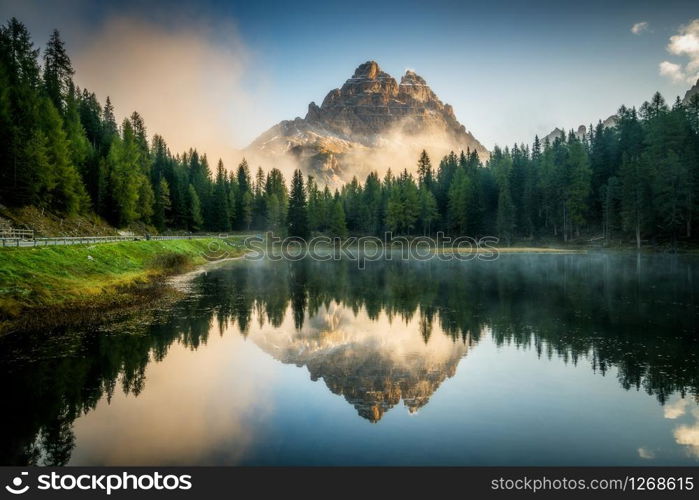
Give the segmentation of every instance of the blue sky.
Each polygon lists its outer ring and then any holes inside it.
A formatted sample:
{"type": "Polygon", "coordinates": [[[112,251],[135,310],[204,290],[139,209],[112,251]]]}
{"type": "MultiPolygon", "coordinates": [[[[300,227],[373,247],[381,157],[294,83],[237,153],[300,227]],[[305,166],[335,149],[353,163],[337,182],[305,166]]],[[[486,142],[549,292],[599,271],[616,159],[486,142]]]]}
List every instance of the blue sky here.
{"type": "MultiPolygon", "coordinates": [[[[144,2],[0,2],[0,13],[4,19],[14,14],[28,25],[38,43],[43,44],[52,26],[61,29],[71,54],[79,54],[94,45],[111,18],[122,16],[142,19],[154,28],[177,33],[181,30],[200,29],[210,48],[233,43],[244,61],[237,70],[235,86],[240,97],[222,112],[232,113],[235,131],[229,138],[231,146],[240,148],[276,121],[305,115],[309,101],[320,102],[328,91],[341,85],[359,64],[372,58],[397,79],[409,67],[425,78],[440,98],[453,105],[457,118],[488,147],[532,140],[534,134],[545,134],[556,126],[569,128],[606,118],[622,104],[638,105],[659,89],[669,100],[684,93],[691,84],[659,75],[659,65],[663,60],[683,65],[689,61],[684,55],[667,53],[668,39],[699,15],[698,3],[687,1],[644,2],[640,1],[530,2],[368,1],[319,2],[309,1],[234,1],[211,0],[188,3],[144,2]],[[646,21],[648,27],[635,34],[630,30],[634,24],[646,21]]],[[[99,95],[109,91],[95,88],[99,95]]],[[[85,62],[85,74],[92,67],[85,62]]]]}

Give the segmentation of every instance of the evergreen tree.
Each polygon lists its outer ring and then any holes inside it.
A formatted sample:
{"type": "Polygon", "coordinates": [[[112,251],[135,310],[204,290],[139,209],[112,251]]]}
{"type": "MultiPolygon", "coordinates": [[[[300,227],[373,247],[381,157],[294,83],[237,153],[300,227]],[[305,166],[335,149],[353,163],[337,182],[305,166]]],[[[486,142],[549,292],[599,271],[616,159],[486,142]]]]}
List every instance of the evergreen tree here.
{"type": "Polygon", "coordinates": [[[410,234],[416,225],[419,213],[419,205],[418,190],[413,178],[405,169],[400,177],[391,185],[386,212],[386,226],[389,231],[399,234],[410,234]]]}
{"type": "Polygon", "coordinates": [[[187,217],[188,221],[188,229],[191,231],[196,231],[202,228],[203,222],[203,218],[201,210],[201,204],[195,187],[191,184],[189,184],[187,193],[188,211],[187,217]]]}
{"type": "Polygon", "coordinates": [[[57,110],[48,98],[43,98],[41,102],[41,128],[46,140],[46,151],[51,167],[50,172],[42,176],[46,183],[43,187],[42,197],[46,205],[62,213],[73,214],[86,210],[89,205],[89,200],[79,173],[72,161],[70,144],[63,127],[63,121],[57,110]]]}
{"type": "Polygon", "coordinates": [[[35,183],[50,174],[39,170],[40,166],[33,162],[32,154],[28,144],[41,142],[39,135],[40,106],[38,53],[25,26],[15,18],[11,18],[0,30],[0,77],[3,81],[0,92],[2,98],[0,110],[2,119],[0,127],[4,140],[0,142],[0,191],[2,202],[12,206],[20,206],[36,203],[40,187],[35,183]]]}
{"type": "Polygon", "coordinates": [[[249,230],[252,222],[252,212],[254,200],[252,193],[252,185],[247,161],[243,158],[237,169],[236,176],[236,198],[235,211],[238,215],[237,222],[237,229],[242,229],[249,230]]]}
{"type": "Polygon", "coordinates": [[[161,177],[155,188],[155,198],[153,220],[153,224],[158,230],[163,231],[169,223],[172,223],[169,217],[171,209],[170,190],[167,180],[163,177],[161,177]]]}
{"type": "Polygon", "coordinates": [[[420,155],[418,162],[418,181],[420,186],[424,186],[428,189],[432,191],[434,182],[434,177],[431,162],[426,150],[423,149],[420,155]]]}
{"type": "Polygon", "coordinates": [[[308,200],[308,209],[309,229],[311,232],[316,231],[322,231],[324,219],[323,214],[323,203],[322,194],[317,185],[313,177],[314,176],[308,176],[307,184],[308,200]]]}
{"type": "MultiPolygon", "coordinates": [[[[240,227],[245,230],[250,230],[253,219],[253,210],[254,200],[252,192],[248,190],[239,195],[240,199],[238,211],[238,220],[240,223],[240,227]]],[[[239,194],[240,190],[238,190],[239,194]]]]}
{"type": "Polygon", "coordinates": [[[448,197],[448,214],[447,216],[451,230],[457,234],[461,235],[465,233],[467,227],[468,217],[468,211],[470,203],[471,191],[471,184],[464,168],[459,167],[454,177],[449,190],[448,197]]]}
{"type": "Polygon", "coordinates": [[[623,226],[626,231],[633,232],[637,248],[641,248],[642,235],[649,222],[649,209],[651,205],[649,180],[650,180],[647,164],[638,158],[632,158],[624,157],[620,172],[622,191],[621,201],[623,226]]]}
{"type": "Polygon", "coordinates": [[[257,229],[266,229],[266,210],[265,187],[266,180],[265,175],[261,167],[258,167],[253,188],[253,210],[254,214],[253,219],[253,226],[257,229]]]}
{"type": "Polygon", "coordinates": [[[329,232],[331,236],[336,237],[343,238],[347,237],[348,232],[346,224],[345,215],[342,201],[338,193],[334,200],[333,199],[329,222],[329,232]]]}
{"type": "Polygon", "coordinates": [[[587,201],[590,190],[590,185],[591,171],[587,155],[581,142],[574,138],[569,145],[569,153],[568,157],[566,186],[564,206],[564,241],[573,229],[578,236],[580,228],[585,222],[585,216],[587,209],[587,201]],[[570,231],[565,231],[567,226],[570,231]]]}
{"type": "Polygon", "coordinates": [[[382,211],[382,193],[381,182],[377,173],[373,172],[367,176],[362,194],[362,205],[366,211],[362,218],[361,230],[365,234],[374,235],[378,235],[381,230],[383,216],[382,211]]]}
{"type": "Polygon", "coordinates": [[[48,97],[59,112],[63,113],[65,110],[65,105],[72,86],[72,76],[74,73],[70,59],[67,54],[58,30],[54,30],[51,35],[44,53],[44,66],[43,81],[45,90],[48,97]]]}
{"type": "Polygon", "coordinates": [[[288,235],[293,237],[308,238],[309,234],[308,215],[306,201],[306,192],[304,184],[303,175],[297,168],[294,172],[291,184],[291,189],[289,198],[288,217],[288,235]]]}
{"type": "Polygon", "coordinates": [[[515,209],[510,188],[510,178],[512,166],[512,160],[508,151],[502,151],[496,147],[491,158],[492,167],[494,171],[498,188],[497,214],[496,223],[496,229],[499,237],[503,239],[508,246],[511,243],[515,229],[515,209]]]}
{"type": "Polygon", "coordinates": [[[432,226],[434,222],[438,220],[438,213],[436,200],[430,189],[425,185],[417,189],[419,190],[419,202],[420,206],[419,211],[419,219],[422,225],[422,229],[423,235],[430,235],[432,232],[432,226]]]}
{"type": "MultiPolygon", "coordinates": [[[[266,215],[267,219],[267,228],[277,234],[281,234],[285,231],[288,202],[288,192],[282,172],[275,168],[268,175],[265,184],[265,190],[264,194],[266,215]]],[[[311,184],[309,178],[309,186],[311,184]]]]}
{"type": "Polygon", "coordinates": [[[64,122],[64,126],[66,137],[70,144],[71,161],[81,174],[82,182],[87,186],[91,178],[91,173],[88,169],[88,161],[92,158],[94,154],[86,133],[81,121],[78,98],[77,92],[72,83],[70,82],[66,100],[66,108],[64,122]]]}
{"type": "Polygon", "coordinates": [[[227,186],[227,175],[222,161],[220,158],[217,165],[215,182],[213,192],[213,208],[211,225],[214,230],[226,232],[231,229],[230,223],[231,221],[229,206],[229,200],[227,186]]]}
{"type": "Polygon", "coordinates": [[[344,211],[346,216],[348,228],[353,231],[359,231],[363,224],[363,217],[364,213],[362,201],[362,188],[356,177],[353,177],[349,183],[343,186],[341,191],[344,202],[344,211]]]}

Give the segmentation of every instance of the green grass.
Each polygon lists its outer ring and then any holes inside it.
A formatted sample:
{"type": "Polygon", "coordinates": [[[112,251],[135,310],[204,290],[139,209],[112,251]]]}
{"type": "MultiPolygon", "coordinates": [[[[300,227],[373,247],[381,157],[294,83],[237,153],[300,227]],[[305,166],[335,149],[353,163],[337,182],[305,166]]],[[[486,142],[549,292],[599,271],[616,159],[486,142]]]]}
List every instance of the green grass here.
{"type": "MultiPolygon", "coordinates": [[[[110,295],[128,293],[128,288],[151,282],[163,275],[172,274],[206,262],[204,255],[213,239],[195,239],[191,240],[141,241],[120,242],[89,245],[54,246],[31,248],[0,248],[0,318],[15,318],[28,309],[52,307],[91,302],[109,303],[110,295]]],[[[234,257],[244,253],[239,249],[231,248],[229,257],[234,257]]]]}

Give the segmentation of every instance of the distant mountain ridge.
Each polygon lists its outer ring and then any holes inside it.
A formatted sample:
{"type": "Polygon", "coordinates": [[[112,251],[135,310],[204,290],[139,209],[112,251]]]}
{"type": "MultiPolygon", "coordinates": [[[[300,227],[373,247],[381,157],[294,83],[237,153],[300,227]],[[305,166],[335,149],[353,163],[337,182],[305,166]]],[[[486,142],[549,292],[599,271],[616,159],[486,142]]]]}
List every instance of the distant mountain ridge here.
{"type": "MultiPolygon", "coordinates": [[[[684,97],[681,102],[685,105],[689,104],[691,97],[699,94],[699,78],[696,83],[686,92],[684,97]]],[[[541,139],[542,143],[546,141],[552,142],[557,138],[564,136],[568,132],[565,132],[561,129],[557,127],[552,131],[541,139]]],[[[602,125],[606,128],[616,126],[618,119],[618,115],[614,114],[602,121],[602,125]]],[[[575,136],[580,139],[583,138],[588,131],[586,125],[580,125],[574,132],[575,136]]]]}
{"type": "MultiPolygon", "coordinates": [[[[550,144],[556,139],[562,137],[568,133],[559,128],[555,128],[554,130],[542,138],[541,139],[542,144],[548,140],[550,144]]],[[[605,128],[610,127],[615,127],[619,117],[615,114],[610,116],[601,123],[605,128]]],[[[578,139],[582,139],[588,132],[588,128],[584,125],[580,125],[574,132],[574,134],[578,139]]]]}
{"type": "MultiPolygon", "coordinates": [[[[393,150],[420,149],[438,145],[441,149],[474,150],[485,159],[490,152],[456,119],[451,106],[442,102],[430,88],[424,79],[411,70],[406,71],[399,83],[390,75],[382,70],[375,61],[369,61],[356,68],[354,74],[341,87],[330,91],[319,106],[311,102],[305,117],[282,121],[262,134],[247,147],[245,152],[272,158],[290,156],[301,162],[308,172],[325,181],[346,177],[348,173],[355,173],[359,163],[368,163],[367,159],[378,150],[393,150]]],[[[395,164],[395,169],[407,166],[395,164]]],[[[416,162],[416,154],[410,165],[416,162]]]]}

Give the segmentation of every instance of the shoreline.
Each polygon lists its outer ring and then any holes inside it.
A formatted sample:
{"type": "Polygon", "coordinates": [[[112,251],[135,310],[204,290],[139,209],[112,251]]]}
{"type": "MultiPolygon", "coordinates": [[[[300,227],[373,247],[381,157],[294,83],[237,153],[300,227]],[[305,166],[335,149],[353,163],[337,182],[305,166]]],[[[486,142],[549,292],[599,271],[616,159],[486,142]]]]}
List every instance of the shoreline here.
{"type": "Polygon", "coordinates": [[[85,323],[100,323],[118,314],[183,294],[168,283],[172,278],[205,271],[209,265],[242,257],[242,255],[216,260],[208,260],[205,255],[211,240],[197,240],[185,240],[125,242],[110,244],[10,249],[0,251],[0,335],[42,328],[50,329],[62,326],[85,323]]]}
{"type": "MultiPolygon", "coordinates": [[[[193,245],[198,252],[168,252],[167,247],[150,256],[155,260],[159,257],[181,256],[183,261],[159,268],[153,264],[153,260],[143,260],[139,269],[117,274],[101,281],[92,276],[66,280],[63,290],[50,285],[34,290],[34,295],[16,293],[8,298],[7,283],[3,281],[3,260],[7,261],[10,253],[30,252],[34,249],[10,249],[0,252],[0,336],[42,328],[52,329],[64,326],[87,324],[100,324],[119,316],[163,301],[168,302],[182,297],[188,290],[188,283],[197,276],[225,263],[245,259],[250,252],[210,261],[203,254],[203,249],[212,242],[208,240],[177,240],[182,245],[193,245]]],[[[495,251],[504,255],[529,254],[578,255],[598,253],[655,254],[671,253],[655,249],[602,248],[526,247],[498,247],[479,249],[442,248],[434,251],[434,255],[441,253],[491,253],[495,251]]],[[[97,253],[99,248],[109,249],[111,245],[130,246],[134,249],[142,249],[144,245],[155,244],[164,247],[175,245],[165,242],[141,242],[65,247],[48,247],[52,252],[97,253]]],[[[670,252],[675,254],[697,254],[696,250],[670,252]]],[[[35,273],[30,268],[25,279],[31,280],[35,273]]],[[[241,247],[230,251],[246,252],[241,247]]],[[[40,251],[49,251],[41,247],[40,251]]]]}

